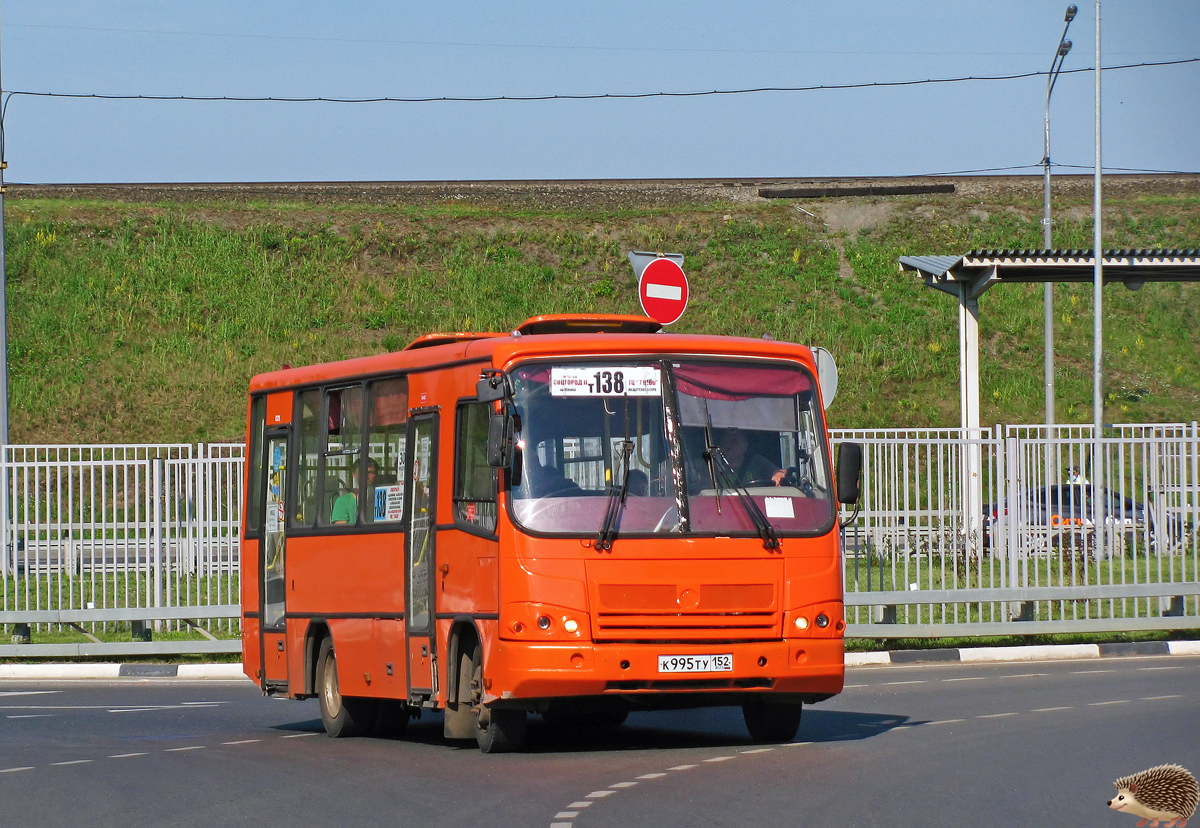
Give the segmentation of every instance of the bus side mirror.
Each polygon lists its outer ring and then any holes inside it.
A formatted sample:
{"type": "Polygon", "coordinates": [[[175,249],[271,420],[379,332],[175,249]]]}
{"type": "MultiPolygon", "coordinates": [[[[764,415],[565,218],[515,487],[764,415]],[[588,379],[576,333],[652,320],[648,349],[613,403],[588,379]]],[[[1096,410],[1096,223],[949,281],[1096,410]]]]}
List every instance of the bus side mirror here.
{"type": "Polygon", "coordinates": [[[514,420],[512,416],[505,414],[494,414],[489,417],[487,448],[487,462],[490,467],[497,468],[506,468],[510,466],[513,460],[514,438],[514,420]]]}
{"type": "Polygon", "coordinates": [[[856,504],[861,496],[861,485],[863,465],[862,458],[862,445],[857,443],[840,443],[837,452],[837,491],[839,503],[849,505],[856,504]]]}
{"type": "Polygon", "coordinates": [[[496,374],[485,376],[477,381],[476,392],[477,401],[488,403],[504,399],[506,388],[505,381],[503,375],[496,374]]]}

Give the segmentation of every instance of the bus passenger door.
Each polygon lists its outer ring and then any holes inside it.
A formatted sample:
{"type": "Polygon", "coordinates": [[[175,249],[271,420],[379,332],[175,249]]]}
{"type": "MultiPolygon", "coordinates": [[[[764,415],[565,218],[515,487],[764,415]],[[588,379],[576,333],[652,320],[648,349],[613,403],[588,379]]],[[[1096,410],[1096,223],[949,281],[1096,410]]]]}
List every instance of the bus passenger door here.
{"type": "Polygon", "coordinates": [[[409,698],[414,701],[435,695],[437,690],[434,584],[436,530],[437,413],[416,414],[410,419],[409,444],[407,455],[407,471],[411,501],[409,526],[406,542],[407,591],[405,612],[408,664],[409,698]]]}
{"type": "Polygon", "coordinates": [[[267,431],[265,444],[266,456],[264,483],[265,492],[264,527],[260,561],[262,608],[261,624],[262,684],[264,689],[281,686],[286,689],[288,678],[286,643],[286,509],[288,441],[287,431],[267,431]]]}

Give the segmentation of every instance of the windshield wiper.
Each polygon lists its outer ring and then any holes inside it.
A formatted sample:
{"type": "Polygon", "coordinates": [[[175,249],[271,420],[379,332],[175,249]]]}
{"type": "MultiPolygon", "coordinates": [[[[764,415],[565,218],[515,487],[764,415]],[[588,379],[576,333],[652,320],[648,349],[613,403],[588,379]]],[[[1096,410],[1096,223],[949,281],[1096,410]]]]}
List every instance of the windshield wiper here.
{"type": "MultiPolygon", "coordinates": [[[[782,546],[775,529],[758,505],[741,484],[728,461],[717,446],[709,444],[706,454],[710,467],[714,469],[714,475],[719,475],[724,486],[733,492],[754,524],[765,549],[773,550],[782,546]]],[[[719,495],[720,487],[715,485],[715,480],[714,485],[719,495]]]]}
{"type": "Polygon", "coordinates": [[[634,446],[633,441],[626,438],[617,444],[621,476],[619,487],[615,482],[610,489],[603,520],[596,544],[597,549],[610,550],[617,533],[617,521],[627,498],[629,479],[629,466],[634,446]]]}

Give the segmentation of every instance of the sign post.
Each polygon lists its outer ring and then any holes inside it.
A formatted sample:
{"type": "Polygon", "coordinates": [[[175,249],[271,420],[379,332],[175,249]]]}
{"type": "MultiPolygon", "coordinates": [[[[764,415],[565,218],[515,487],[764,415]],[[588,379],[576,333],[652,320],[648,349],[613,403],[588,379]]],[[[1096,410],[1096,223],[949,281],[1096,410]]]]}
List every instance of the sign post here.
{"type": "Polygon", "coordinates": [[[630,251],[629,257],[638,281],[640,303],[645,314],[666,326],[673,324],[681,317],[687,305],[689,296],[689,284],[682,267],[683,255],[630,251]]]}

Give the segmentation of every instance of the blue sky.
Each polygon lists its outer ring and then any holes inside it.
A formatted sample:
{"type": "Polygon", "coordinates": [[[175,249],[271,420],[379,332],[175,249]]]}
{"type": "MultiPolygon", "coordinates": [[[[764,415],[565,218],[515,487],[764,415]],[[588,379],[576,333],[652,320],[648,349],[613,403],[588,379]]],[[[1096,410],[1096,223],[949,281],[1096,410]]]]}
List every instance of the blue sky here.
{"type": "MultiPolygon", "coordinates": [[[[1047,71],[1061,32],[1066,3],[1055,0],[898,0],[725,2],[629,0],[495,3],[461,0],[431,3],[132,0],[6,0],[0,8],[0,78],[6,91],[162,95],[402,97],[674,92],[895,81],[1047,71]]],[[[885,88],[625,100],[353,104],[79,100],[14,97],[5,119],[10,182],[63,182],[514,179],[907,175],[1033,165],[1041,159],[1045,77],[885,88]]],[[[1105,72],[1103,105],[1104,166],[1200,172],[1200,63],[1105,72]]],[[[1200,58],[1200,3],[1195,0],[1105,0],[1102,25],[1104,65],[1200,58]]],[[[1053,161],[1090,168],[1093,158],[1093,75],[1062,75],[1052,96],[1053,161]]],[[[1094,2],[1083,1],[1068,34],[1075,44],[1065,69],[1094,65],[1094,2]]]]}

